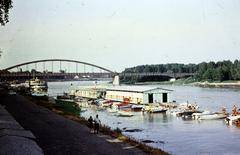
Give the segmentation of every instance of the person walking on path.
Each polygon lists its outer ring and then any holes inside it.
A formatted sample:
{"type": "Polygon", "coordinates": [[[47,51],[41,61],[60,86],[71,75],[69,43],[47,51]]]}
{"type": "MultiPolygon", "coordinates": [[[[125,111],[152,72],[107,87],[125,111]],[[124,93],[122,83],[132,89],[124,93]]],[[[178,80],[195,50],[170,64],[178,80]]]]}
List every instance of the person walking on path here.
{"type": "Polygon", "coordinates": [[[98,117],[98,115],[96,115],[96,117],[94,121],[95,122],[94,129],[94,133],[97,133],[97,135],[99,131],[99,127],[101,123],[101,122],[98,117]]]}
{"type": "Polygon", "coordinates": [[[90,133],[92,133],[93,129],[93,119],[91,115],[88,119],[88,126],[90,129],[90,133]]]}

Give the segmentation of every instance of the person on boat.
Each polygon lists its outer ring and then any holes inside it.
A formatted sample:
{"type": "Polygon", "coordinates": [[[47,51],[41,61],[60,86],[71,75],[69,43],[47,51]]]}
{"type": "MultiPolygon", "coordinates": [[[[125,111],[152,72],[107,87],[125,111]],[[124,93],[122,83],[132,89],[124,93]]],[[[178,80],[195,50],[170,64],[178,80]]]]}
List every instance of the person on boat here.
{"type": "Polygon", "coordinates": [[[93,128],[93,119],[91,115],[88,119],[88,127],[90,128],[90,132],[92,132],[93,128]]]}
{"type": "Polygon", "coordinates": [[[99,131],[99,127],[101,123],[100,118],[99,120],[98,115],[96,115],[96,117],[94,121],[95,122],[94,127],[94,133],[97,133],[97,135],[99,131]]]}
{"type": "Polygon", "coordinates": [[[238,114],[237,110],[237,106],[235,104],[233,107],[232,114],[233,116],[237,116],[238,114]]]}
{"type": "Polygon", "coordinates": [[[222,113],[227,114],[227,112],[226,107],[222,107],[222,113]]]}

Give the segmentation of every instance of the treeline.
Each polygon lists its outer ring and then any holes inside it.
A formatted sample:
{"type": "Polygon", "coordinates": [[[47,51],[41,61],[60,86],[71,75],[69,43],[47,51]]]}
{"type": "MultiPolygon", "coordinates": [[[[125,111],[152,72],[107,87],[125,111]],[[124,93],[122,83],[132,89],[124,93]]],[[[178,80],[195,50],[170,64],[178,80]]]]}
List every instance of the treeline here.
{"type": "MultiPolygon", "coordinates": [[[[194,79],[198,81],[206,80],[211,81],[215,81],[236,80],[240,80],[240,60],[235,60],[234,62],[227,60],[229,61],[209,62],[204,62],[197,64],[181,64],[175,63],[167,64],[147,65],[142,65],[130,68],[126,68],[123,72],[128,73],[140,73],[155,72],[166,73],[164,72],[175,73],[195,73],[194,79]]],[[[133,78],[136,79],[136,77],[133,78]]]]}

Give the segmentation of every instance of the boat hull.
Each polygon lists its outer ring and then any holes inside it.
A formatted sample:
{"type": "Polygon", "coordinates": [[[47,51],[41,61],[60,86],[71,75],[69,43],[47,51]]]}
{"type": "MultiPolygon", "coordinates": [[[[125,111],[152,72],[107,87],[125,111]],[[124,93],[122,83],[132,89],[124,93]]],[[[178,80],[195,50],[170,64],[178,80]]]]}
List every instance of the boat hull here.
{"type": "Polygon", "coordinates": [[[151,110],[148,112],[153,113],[164,113],[168,110],[166,109],[158,109],[154,110],[155,109],[151,110]]]}
{"type": "Polygon", "coordinates": [[[227,117],[227,115],[225,114],[208,114],[204,115],[200,115],[198,119],[201,120],[208,120],[219,119],[223,119],[227,117]]]}
{"type": "Polygon", "coordinates": [[[59,99],[55,99],[56,104],[61,107],[68,112],[76,114],[79,114],[81,110],[81,108],[72,100],[59,99]]]}
{"type": "Polygon", "coordinates": [[[230,125],[231,125],[236,121],[240,119],[240,115],[236,115],[238,116],[230,116],[225,119],[226,122],[230,125]]]}

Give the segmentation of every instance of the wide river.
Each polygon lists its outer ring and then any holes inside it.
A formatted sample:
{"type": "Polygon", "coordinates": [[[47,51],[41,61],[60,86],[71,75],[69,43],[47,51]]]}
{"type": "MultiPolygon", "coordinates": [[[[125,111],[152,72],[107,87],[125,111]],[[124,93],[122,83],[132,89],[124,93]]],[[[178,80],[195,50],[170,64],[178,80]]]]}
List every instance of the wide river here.
{"type": "MultiPolygon", "coordinates": [[[[118,117],[105,111],[98,111],[95,109],[87,109],[89,110],[80,114],[80,115],[87,118],[91,115],[95,117],[97,113],[103,125],[105,124],[113,129],[118,128],[122,129],[126,128],[133,129],[140,129],[143,131],[137,132],[124,132],[124,134],[139,140],[150,140],[155,142],[152,143],[147,144],[149,145],[160,148],[172,154],[183,155],[206,155],[240,155],[240,129],[235,126],[227,126],[223,120],[209,120],[203,121],[191,120],[187,120],[166,114],[143,114],[140,112],[135,112],[133,117],[118,117]]],[[[240,107],[240,89],[224,88],[205,88],[190,86],[159,85],[158,85],[152,85],[154,86],[173,90],[171,98],[179,103],[188,101],[191,103],[196,102],[202,109],[218,111],[224,106],[230,112],[234,104],[240,107]]],[[[58,95],[80,86],[93,85],[93,82],[85,81],[77,81],[73,82],[48,82],[49,89],[48,91],[49,95],[54,96],[58,95]]]]}

